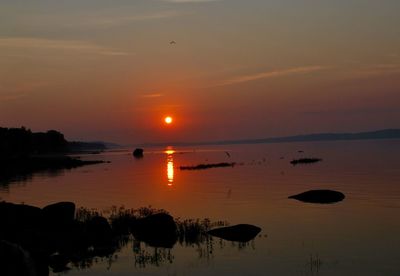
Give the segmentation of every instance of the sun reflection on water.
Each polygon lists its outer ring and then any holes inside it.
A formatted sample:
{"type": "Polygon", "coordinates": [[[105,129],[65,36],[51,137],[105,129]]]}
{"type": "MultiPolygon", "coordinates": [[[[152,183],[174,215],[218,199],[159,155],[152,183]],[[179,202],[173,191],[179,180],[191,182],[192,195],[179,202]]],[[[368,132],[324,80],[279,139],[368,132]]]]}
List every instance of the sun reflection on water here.
{"type": "Polygon", "coordinates": [[[167,178],[168,180],[167,184],[168,186],[172,186],[174,181],[174,168],[173,157],[173,153],[175,153],[175,151],[171,149],[169,149],[164,152],[167,154],[167,178]]]}

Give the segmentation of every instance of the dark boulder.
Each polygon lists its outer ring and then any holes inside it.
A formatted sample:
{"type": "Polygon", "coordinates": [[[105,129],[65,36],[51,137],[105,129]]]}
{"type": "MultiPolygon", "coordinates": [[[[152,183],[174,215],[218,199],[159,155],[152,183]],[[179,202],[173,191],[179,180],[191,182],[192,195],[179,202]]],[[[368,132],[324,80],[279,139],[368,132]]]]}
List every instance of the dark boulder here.
{"type": "Polygon", "coordinates": [[[18,275],[31,276],[36,276],[35,266],[33,261],[28,252],[27,252],[19,246],[15,244],[4,241],[0,241],[0,275],[5,276],[14,276],[18,275]]]}
{"type": "Polygon", "coordinates": [[[232,241],[243,242],[247,242],[255,238],[261,230],[259,227],[247,224],[240,224],[234,226],[218,228],[208,231],[208,234],[217,237],[227,240],[232,241]]]}
{"type": "Polygon", "coordinates": [[[57,228],[58,227],[63,227],[71,225],[74,221],[75,213],[75,204],[72,202],[57,202],[59,203],[52,204],[47,206],[42,209],[43,211],[43,217],[46,224],[47,225],[53,226],[57,228]]]}
{"type": "Polygon", "coordinates": [[[303,202],[310,203],[326,204],[339,202],[343,200],[346,196],[342,193],[337,191],[329,190],[311,190],[296,195],[290,196],[289,197],[289,198],[298,200],[303,202]]]}
{"type": "Polygon", "coordinates": [[[113,235],[112,234],[112,229],[106,218],[100,216],[96,216],[87,221],[86,224],[86,232],[88,240],[91,245],[107,245],[111,243],[113,235]]]}
{"type": "Polygon", "coordinates": [[[0,202],[0,223],[1,227],[0,232],[13,232],[22,230],[27,229],[37,228],[41,225],[42,219],[42,210],[39,208],[27,205],[21,204],[16,204],[4,202],[0,202]]]}
{"type": "Polygon", "coordinates": [[[143,152],[145,151],[141,148],[136,148],[133,152],[133,156],[137,158],[142,158],[143,156],[143,152]]]}
{"type": "Polygon", "coordinates": [[[83,222],[75,221],[73,223],[67,226],[56,228],[47,227],[40,232],[38,239],[40,243],[36,248],[37,252],[39,248],[41,252],[46,249],[45,254],[51,254],[55,252],[78,252],[88,247],[89,245],[86,233],[86,228],[83,222]]]}
{"type": "Polygon", "coordinates": [[[172,248],[177,240],[177,227],[173,217],[168,214],[163,213],[159,213],[140,219],[136,220],[131,227],[131,231],[135,238],[135,239],[146,242],[149,246],[157,247],[172,248]]]}
{"type": "Polygon", "coordinates": [[[71,269],[67,266],[70,261],[68,257],[64,255],[60,254],[54,254],[50,256],[49,257],[49,265],[52,269],[54,273],[58,273],[63,272],[70,270],[71,269]]]}

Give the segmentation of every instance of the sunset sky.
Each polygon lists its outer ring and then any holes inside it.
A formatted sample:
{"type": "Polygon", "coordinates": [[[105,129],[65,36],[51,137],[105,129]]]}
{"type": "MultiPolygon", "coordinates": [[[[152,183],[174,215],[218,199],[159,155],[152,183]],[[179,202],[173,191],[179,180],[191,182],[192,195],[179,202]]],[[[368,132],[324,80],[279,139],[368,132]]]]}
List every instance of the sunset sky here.
{"type": "Polygon", "coordinates": [[[25,126],[35,131],[54,129],[61,130],[69,140],[100,140],[128,144],[146,142],[179,141],[205,141],[227,139],[258,138],[317,132],[348,132],[400,127],[400,0],[349,0],[345,1],[263,0],[40,0],[31,1],[0,0],[0,126],[7,127],[25,126]],[[173,123],[166,125],[163,118],[168,115],[173,117],[173,123]]]}

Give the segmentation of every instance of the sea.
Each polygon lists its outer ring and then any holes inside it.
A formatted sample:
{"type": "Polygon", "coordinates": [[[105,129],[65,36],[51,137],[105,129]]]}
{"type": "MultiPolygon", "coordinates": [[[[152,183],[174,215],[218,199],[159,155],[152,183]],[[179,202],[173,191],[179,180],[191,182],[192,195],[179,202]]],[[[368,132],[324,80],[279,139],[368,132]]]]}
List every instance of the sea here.
{"type": "Polygon", "coordinates": [[[105,212],[114,206],[132,208],[148,207],[167,210],[173,217],[183,219],[208,219],[212,221],[227,221],[229,225],[250,224],[260,227],[262,231],[251,242],[241,243],[214,238],[192,244],[178,242],[171,248],[154,248],[131,237],[121,248],[109,256],[97,257],[83,265],[68,263],[69,270],[51,275],[239,275],[400,275],[400,139],[386,140],[336,141],[264,144],[145,148],[143,158],[133,158],[131,149],[105,151],[99,154],[80,154],[79,158],[86,160],[103,160],[111,162],[66,170],[36,173],[0,184],[0,200],[16,203],[23,203],[40,207],[60,201],[72,201],[78,206],[105,212]],[[342,192],[346,196],[343,201],[331,204],[317,204],[301,202],[287,197],[313,189],[328,189],[342,192]],[[212,168],[201,170],[181,170],[181,166],[191,166],[234,162],[233,166],[212,168]],[[322,158],[318,163],[291,165],[290,160],[309,157],[322,158]]]}

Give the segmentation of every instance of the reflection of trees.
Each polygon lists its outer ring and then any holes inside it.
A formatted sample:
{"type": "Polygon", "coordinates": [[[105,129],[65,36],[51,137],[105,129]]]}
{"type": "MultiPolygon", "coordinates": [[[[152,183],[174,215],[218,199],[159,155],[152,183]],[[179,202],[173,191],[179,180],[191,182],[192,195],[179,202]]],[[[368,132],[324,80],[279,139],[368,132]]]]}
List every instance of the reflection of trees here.
{"type": "MultiPolygon", "coordinates": [[[[35,175],[40,173],[48,177],[56,177],[62,174],[66,169],[62,169],[44,170],[37,172],[33,172],[29,169],[24,170],[24,168],[19,167],[18,169],[10,168],[5,171],[0,170],[0,190],[9,191],[10,184],[15,186],[20,185],[24,186],[26,182],[32,181],[35,175]]],[[[1,166],[1,161],[0,164],[1,166]]]]}
{"type": "MultiPolygon", "coordinates": [[[[223,221],[217,221],[213,222],[209,219],[174,219],[176,226],[176,235],[174,244],[169,248],[163,248],[162,242],[157,244],[157,247],[150,245],[149,241],[141,239],[140,236],[134,236],[132,233],[132,228],[137,220],[161,213],[166,213],[166,211],[161,209],[155,209],[151,207],[144,207],[137,209],[128,209],[114,206],[110,209],[102,212],[95,209],[79,208],[76,212],[75,220],[79,227],[77,244],[70,244],[66,241],[57,251],[57,253],[50,256],[49,265],[53,268],[53,272],[58,272],[68,270],[67,265],[75,269],[81,270],[88,269],[99,263],[107,264],[107,269],[110,269],[114,263],[118,261],[118,255],[123,248],[130,248],[132,245],[133,261],[136,268],[144,268],[150,266],[154,266],[158,267],[166,264],[170,264],[175,261],[174,248],[177,245],[182,248],[192,248],[194,254],[198,259],[207,261],[213,258],[216,251],[228,248],[239,250],[256,247],[254,240],[246,243],[228,241],[208,235],[208,231],[216,227],[227,226],[227,222],[223,221]],[[109,240],[95,239],[93,241],[92,233],[88,227],[90,222],[93,218],[106,215],[113,233],[109,240]]],[[[96,232],[101,230],[96,228],[96,232]]],[[[164,227],[161,231],[165,231],[164,227]]]]}
{"type": "Polygon", "coordinates": [[[130,235],[122,235],[115,238],[112,245],[101,247],[98,246],[94,247],[92,246],[83,251],[79,252],[75,252],[71,257],[71,262],[72,266],[78,269],[88,269],[97,264],[103,262],[107,262],[108,264],[107,269],[109,270],[114,262],[118,261],[118,254],[124,247],[128,246],[132,239],[130,235]]]}
{"type": "Polygon", "coordinates": [[[166,248],[146,247],[144,243],[139,241],[133,241],[133,249],[134,255],[135,267],[143,268],[149,265],[159,266],[165,263],[172,263],[174,259],[172,252],[171,254],[171,249],[166,248]]]}
{"type": "MultiPolygon", "coordinates": [[[[97,264],[107,262],[107,269],[110,269],[114,263],[118,261],[118,254],[122,248],[132,246],[133,258],[134,266],[137,268],[145,268],[151,266],[158,267],[167,264],[171,264],[175,261],[174,250],[175,249],[148,246],[144,241],[135,240],[131,235],[127,235],[118,239],[112,251],[108,251],[100,252],[99,249],[91,248],[87,251],[77,254],[71,258],[71,266],[80,270],[88,269],[97,264]]],[[[179,242],[179,246],[193,248],[198,258],[198,259],[207,261],[212,259],[216,250],[223,250],[227,248],[233,248],[238,250],[255,249],[255,241],[244,243],[227,241],[204,234],[205,235],[199,235],[199,240],[192,240],[183,242],[179,242]]]]}
{"type": "MultiPolygon", "coordinates": [[[[228,224],[223,221],[211,222],[209,219],[197,220],[190,219],[182,221],[178,219],[176,221],[178,229],[178,242],[180,246],[193,248],[199,259],[208,260],[212,259],[216,249],[223,250],[227,247],[234,248],[238,250],[244,250],[250,248],[255,250],[255,241],[253,240],[249,242],[236,242],[228,241],[210,236],[207,232],[214,227],[226,226],[228,224]]],[[[159,266],[168,263],[172,263],[175,259],[173,253],[173,249],[148,246],[144,241],[133,240],[133,249],[135,265],[137,267],[143,268],[149,266],[159,266]]]]}
{"type": "MultiPolygon", "coordinates": [[[[134,240],[132,243],[134,256],[135,267],[144,268],[148,266],[160,266],[164,264],[171,263],[176,259],[173,253],[173,249],[165,248],[159,248],[148,246],[143,242],[134,240]]],[[[179,244],[184,247],[190,247],[194,248],[197,254],[198,258],[204,260],[208,260],[212,259],[216,248],[222,250],[229,246],[231,248],[235,248],[238,250],[242,250],[250,248],[254,250],[255,248],[255,244],[254,240],[246,243],[226,241],[218,238],[212,238],[211,236],[207,236],[199,242],[193,244],[187,243],[183,244],[179,244]]]]}
{"type": "Polygon", "coordinates": [[[0,186],[7,189],[10,184],[19,183],[24,183],[32,180],[35,175],[41,174],[50,177],[56,177],[64,173],[65,171],[87,165],[102,163],[104,161],[86,161],[63,155],[39,155],[37,156],[30,156],[22,158],[17,158],[3,159],[0,156],[0,186]]]}

